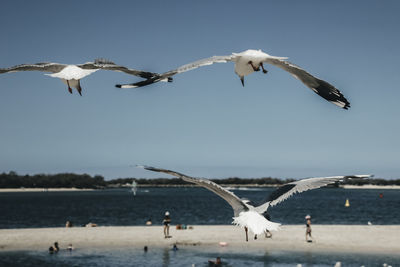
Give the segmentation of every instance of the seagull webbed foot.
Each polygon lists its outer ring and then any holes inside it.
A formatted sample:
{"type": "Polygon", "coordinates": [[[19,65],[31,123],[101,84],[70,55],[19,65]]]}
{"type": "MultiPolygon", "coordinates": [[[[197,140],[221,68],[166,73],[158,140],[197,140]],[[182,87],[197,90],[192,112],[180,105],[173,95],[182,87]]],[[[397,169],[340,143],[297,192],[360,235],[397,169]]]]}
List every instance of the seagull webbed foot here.
{"type": "Polygon", "coordinates": [[[71,95],[73,93],[71,88],[69,87],[68,86],[68,90],[71,95]]]}
{"type": "Polygon", "coordinates": [[[254,66],[252,61],[249,61],[248,64],[250,64],[254,71],[258,71],[261,69],[259,67],[257,68],[254,66]]]}
{"type": "Polygon", "coordinates": [[[260,65],[264,74],[267,74],[268,71],[264,68],[263,64],[261,61],[260,65]]]}

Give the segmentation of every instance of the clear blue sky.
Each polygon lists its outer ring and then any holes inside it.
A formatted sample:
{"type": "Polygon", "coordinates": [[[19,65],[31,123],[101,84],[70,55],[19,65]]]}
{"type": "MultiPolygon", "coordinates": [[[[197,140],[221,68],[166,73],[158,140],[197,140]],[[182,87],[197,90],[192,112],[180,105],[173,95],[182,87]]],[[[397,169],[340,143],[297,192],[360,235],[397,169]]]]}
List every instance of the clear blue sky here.
{"type": "Polygon", "coordinates": [[[129,165],[144,164],[173,169],[192,175],[207,177],[266,177],[296,178],[359,173],[374,173],[378,178],[400,178],[400,77],[398,73],[400,30],[400,1],[138,1],[13,1],[4,0],[0,10],[0,67],[45,61],[76,64],[103,57],[122,65],[155,72],[163,72],[195,60],[215,55],[224,55],[249,49],[260,49],[272,55],[289,57],[290,61],[338,87],[352,104],[348,112],[322,99],[286,72],[269,65],[267,75],[257,73],[247,76],[244,89],[234,72],[232,63],[212,65],[175,76],[173,84],[160,83],[141,89],[120,90],[114,87],[115,83],[133,82],[139,79],[121,73],[99,71],[82,80],[83,96],[69,94],[64,84],[39,72],[23,72],[0,75],[0,172],[16,171],[21,174],[70,172],[100,174],[107,178],[124,177],[157,177],[161,176],[129,165]]]}

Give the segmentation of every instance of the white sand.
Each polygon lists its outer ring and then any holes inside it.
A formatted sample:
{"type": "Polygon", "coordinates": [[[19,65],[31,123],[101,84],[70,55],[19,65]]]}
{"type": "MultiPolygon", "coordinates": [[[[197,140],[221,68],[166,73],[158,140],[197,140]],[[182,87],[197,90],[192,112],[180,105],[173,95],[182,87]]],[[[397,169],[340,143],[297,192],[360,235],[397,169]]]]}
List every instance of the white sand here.
{"type": "Polygon", "coordinates": [[[170,233],[173,238],[164,239],[162,226],[102,227],[45,228],[25,229],[6,229],[0,230],[0,251],[8,250],[47,250],[50,245],[58,241],[61,248],[66,248],[70,242],[77,248],[98,248],[109,249],[125,247],[142,247],[146,245],[150,247],[166,247],[176,243],[181,246],[185,245],[212,246],[218,247],[220,241],[227,242],[230,248],[243,250],[252,249],[295,251],[341,252],[385,254],[400,254],[400,225],[378,226],[340,225],[312,225],[312,232],[316,242],[310,243],[305,243],[305,226],[299,225],[282,226],[280,231],[273,233],[273,237],[268,239],[262,236],[254,240],[253,235],[249,234],[249,242],[245,242],[245,231],[232,225],[219,225],[217,226],[193,226],[194,230],[177,230],[171,226],[170,233]]]}

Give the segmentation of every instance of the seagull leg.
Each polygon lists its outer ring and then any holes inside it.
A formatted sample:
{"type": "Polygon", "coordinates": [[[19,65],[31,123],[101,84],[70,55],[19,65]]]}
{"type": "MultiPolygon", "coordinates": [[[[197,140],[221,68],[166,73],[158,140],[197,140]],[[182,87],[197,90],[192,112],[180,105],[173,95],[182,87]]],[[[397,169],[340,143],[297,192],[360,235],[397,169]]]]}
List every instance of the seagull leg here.
{"type": "Polygon", "coordinates": [[[80,85],[80,80],[78,80],[77,90],[80,95],[82,96],[82,92],[81,94],[82,90],[82,89],[80,85]]]}
{"type": "Polygon", "coordinates": [[[243,86],[244,88],[244,76],[241,76],[240,79],[243,86]]]}
{"type": "Polygon", "coordinates": [[[248,64],[250,64],[254,71],[258,71],[261,69],[259,67],[257,68],[254,66],[252,61],[249,61],[248,64]]]}
{"type": "Polygon", "coordinates": [[[262,62],[261,61],[260,65],[264,74],[266,74],[268,72],[264,67],[262,62]]]}
{"type": "Polygon", "coordinates": [[[245,225],[244,230],[245,228],[246,238],[246,242],[248,242],[248,229],[245,225]]]}
{"type": "Polygon", "coordinates": [[[73,93],[71,88],[69,84],[69,82],[67,79],[68,90],[71,95],[73,93]]]}

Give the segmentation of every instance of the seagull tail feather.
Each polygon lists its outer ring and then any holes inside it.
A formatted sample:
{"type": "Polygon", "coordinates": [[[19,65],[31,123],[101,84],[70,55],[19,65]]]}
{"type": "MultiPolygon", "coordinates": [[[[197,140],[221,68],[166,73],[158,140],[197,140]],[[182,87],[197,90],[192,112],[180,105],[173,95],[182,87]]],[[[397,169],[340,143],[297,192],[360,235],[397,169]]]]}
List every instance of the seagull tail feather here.
{"type": "Polygon", "coordinates": [[[246,227],[253,233],[258,235],[263,233],[267,230],[271,231],[275,231],[279,230],[279,225],[281,224],[268,221],[268,220],[258,213],[254,211],[244,211],[246,212],[241,212],[238,217],[233,217],[233,221],[232,223],[239,226],[243,228],[246,227]]]}

